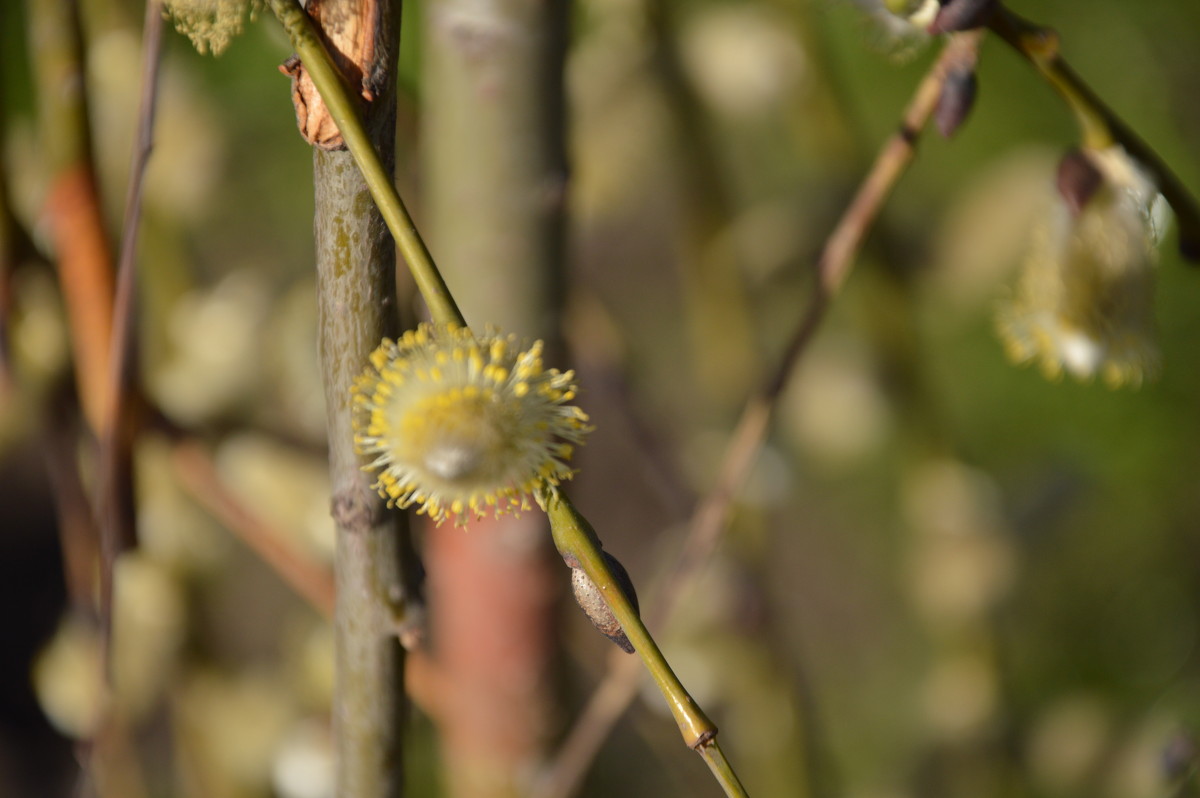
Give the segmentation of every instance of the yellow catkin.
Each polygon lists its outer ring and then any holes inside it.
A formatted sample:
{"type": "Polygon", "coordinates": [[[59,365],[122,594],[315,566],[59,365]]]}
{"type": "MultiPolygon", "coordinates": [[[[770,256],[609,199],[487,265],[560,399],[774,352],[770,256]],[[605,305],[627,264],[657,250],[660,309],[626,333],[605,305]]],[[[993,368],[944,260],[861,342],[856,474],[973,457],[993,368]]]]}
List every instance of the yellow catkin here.
{"type": "Polygon", "coordinates": [[[556,484],[574,475],[569,463],[574,450],[591,430],[586,413],[570,403],[576,395],[573,373],[543,368],[540,341],[529,345],[491,330],[479,336],[462,327],[423,325],[394,341],[384,340],[369,359],[370,365],[355,382],[353,405],[356,448],[370,459],[365,468],[379,473],[374,488],[395,507],[413,507],[439,523],[450,518],[459,525],[474,517],[528,510],[528,495],[542,484],[556,484]]]}

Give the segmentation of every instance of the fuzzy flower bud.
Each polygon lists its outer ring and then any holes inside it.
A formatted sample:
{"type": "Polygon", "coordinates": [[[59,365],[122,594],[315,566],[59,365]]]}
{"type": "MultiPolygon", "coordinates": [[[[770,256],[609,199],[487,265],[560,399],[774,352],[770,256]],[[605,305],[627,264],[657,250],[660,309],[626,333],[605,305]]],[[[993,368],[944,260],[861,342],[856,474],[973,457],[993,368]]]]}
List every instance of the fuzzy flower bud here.
{"type": "Polygon", "coordinates": [[[916,27],[924,28],[931,24],[941,8],[938,0],[883,0],[883,5],[888,11],[897,16],[903,18],[916,27]]]}
{"type": "Polygon", "coordinates": [[[1153,213],[1160,207],[1157,189],[1120,146],[1099,150],[1087,150],[1067,156],[1057,178],[1062,195],[1037,229],[1013,298],[1000,312],[997,325],[1011,359],[1023,363],[1037,361],[1048,378],[1058,378],[1065,371],[1084,381],[1100,375],[1111,388],[1157,377],[1161,360],[1154,340],[1153,307],[1156,249],[1159,234],[1153,213]]]}
{"type": "Polygon", "coordinates": [[[394,342],[386,338],[370,358],[372,364],[357,380],[353,389],[355,444],[360,453],[374,457],[365,468],[379,472],[374,488],[395,507],[414,506],[438,523],[450,518],[462,526],[470,518],[529,509],[527,495],[542,484],[556,485],[574,474],[567,462],[590,428],[584,411],[568,403],[577,395],[572,373],[543,368],[541,341],[529,345],[491,330],[477,336],[465,327],[423,324],[394,342]]]}
{"type": "Polygon", "coordinates": [[[177,31],[187,36],[201,55],[211,52],[215,56],[220,54],[236,36],[241,34],[246,16],[255,17],[262,4],[262,0],[166,0],[164,4],[165,11],[172,19],[177,31]]]}

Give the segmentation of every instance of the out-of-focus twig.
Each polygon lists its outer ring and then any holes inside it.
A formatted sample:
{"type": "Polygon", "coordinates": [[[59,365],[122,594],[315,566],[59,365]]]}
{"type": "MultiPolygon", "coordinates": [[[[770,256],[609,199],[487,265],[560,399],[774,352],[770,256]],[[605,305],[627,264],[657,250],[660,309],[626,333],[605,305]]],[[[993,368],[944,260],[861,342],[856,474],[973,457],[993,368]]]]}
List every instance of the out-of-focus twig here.
{"type": "Polygon", "coordinates": [[[136,541],[133,493],[134,412],[137,399],[133,384],[135,370],[135,296],[137,236],[141,217],[141,204],[145,175],[153,145],[153,133],[163,26],[162,4],[156,0],[146,4],[143,32],[142,91],[126,201],[113,311],[111,349],[108,359],[105,414],[99,434],[100,452],[95,504],[105,568],[109,568],[120,551],[133,546],[136,541]]]}
{"type": "MultiPolygon", "coordinates": [[[[734,500],[744,484],[766,437],[775,406],[798,360],[808,346],[849,273],[854,258],[887,197],[915,156],[915,143],[936,106],[946,74],[964,59],[975,58],[982,35],[978,30],[952,36],[944,50],[919,85],[904,114],[899,129],[885,142],[871,169],[825,245],[815,267],[816,284],[799,323],[773,374],[746,406],[726,448],[716,481],[692,516],[684,546],[658,598],[647,613],[650,625],[660,623],[670,615],[683,591],[711,555],[729,521],[734,500]]],[[[615,659],[615,663],[599,686],[564,743],[556,760],[539,786],[537,798],[560,798],[572,794],[611,728],[637,692],[638,668],[626,658],[615,659]]]]}
{"type": "MultiPolygon", "coordinates": [[[[39,102],[40,126],[53,179],[45,204],[68,321],[79,405],[91,431],[100,436],[108,413],[107,375],[110,349],[113,299],[113,271],[110,244],[106,233],[92,159],[89,120],[87,109],[84,46],[78,4],[72,0],[50,0],[29,4],[30,47],[39,102]]],[[[118,545],[99,529],[98,610],[103,650],[104,676],[108,679],[113,587],[113,567],[118,545]]]]}
{"type": "Polygon", "coordinates": [[[956,35],[921,82],[904,114],[900,127],[884,145],[865,179],[825,245],[815,267],[817,281],[806,309],[774,373],[759,393],[748,403],[727,446],[716,482],[694,515],[689,528],[688,543],[663,591],[656,613],[668,614],[697,566],[707,560],[727,520],[733,499],[744,483],[765,436],[777,400],[802,354],[807,348],[850,271],[859,248],[888,196],[915,156],[915,143],[936,105],[946,73],[962,59],[973,58],[982,35],[976,31],[956,35]]]}
{"type": "Polygon", "coordinates": [[[240,539],[289,585],[324,617],[333,618],[335,590],[332,574],[327,568],[306,558],[287,542],[286,534],[252,511],[224,484],[210,455],[200,443],[192,440],[184,440],[173,445],[171,461],[180,483],[190,495],[240,539]]]}
{"type": "Polygon", "coordinates": [[[43,442],[41,449],[54,499],[67,593],[73,609],[80,617],[97,621],[96,594],[96,565],[99,560],[99,534],[79,468],[77,453],[79,414],[74,397],[64,390],[50,392],[43,442]]]}
{"type": "MultiPolygon", "coordinates": [[[[176,475],[185,491],[249,548],[311,607],[326,619],[333,619],[336,591],[332,571],[306,557],[289,543],[289,536],[256,513],[223,482],[211,456],[201,442],[185,438],[174,443],[171,459],[176,475]]],[[[409,648],[405,679],[407,692],[418,706],[428,715],[435,713],[439,704],[442,679],[437,667],[425,649],[409,648]]]]}

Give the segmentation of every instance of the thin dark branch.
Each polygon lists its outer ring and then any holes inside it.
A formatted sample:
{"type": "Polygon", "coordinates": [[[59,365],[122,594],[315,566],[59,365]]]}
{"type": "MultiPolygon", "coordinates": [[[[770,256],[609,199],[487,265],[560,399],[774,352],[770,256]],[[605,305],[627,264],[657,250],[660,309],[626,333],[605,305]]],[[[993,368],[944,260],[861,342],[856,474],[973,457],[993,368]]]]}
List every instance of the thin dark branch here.
{"type": "Polygon", "coordinates": [[[136,256],[145,176],[153,148],[153,132],[157,95],[163,24],[162,6],[158,0],[150,0],[146,7],[143,36],[142,87],[137,130],[127,191],[113,307],[113,331],[109,364],[108,414],[101,435],[101,462],[97,507],[108,566],[117,551],[135,544],[130,493],[131,471],[131,414],[135,397],[132,391],[135,371],[135,318],[136,256]]]}
{"type": "Polygon", "coordinates": [[[66,386],[50,393],[41,449],[54,500],[67,594],[75,613],[94,622],[98,619],[96,601],[96,564],[99,559],[99,536],[88,495],[79,471],[77,452],[81,416],[74,393],[66,386]]]}

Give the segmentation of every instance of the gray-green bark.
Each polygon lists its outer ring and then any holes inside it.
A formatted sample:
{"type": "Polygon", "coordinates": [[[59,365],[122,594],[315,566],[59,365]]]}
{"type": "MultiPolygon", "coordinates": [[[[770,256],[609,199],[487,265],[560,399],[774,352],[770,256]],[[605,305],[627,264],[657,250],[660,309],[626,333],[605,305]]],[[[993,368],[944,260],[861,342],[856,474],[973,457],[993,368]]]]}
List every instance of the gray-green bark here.
{"type": "MultiPolygon", "coordinates": [[[[338,766],[337,795],[341,798],[392,798],[403,794],[402,733],[405,704],[403,688],[404,654],[393,632],[393,606],[404,597],[402,515],[386,512],[382,500],[369,488],[373,478],[363,472],[353,446],[351,384],[382,337],[397,334],[394,243],[349,152],[318,152],[314,154],[315,214],[321,363],[325,379],[333,515],[337,526],[335,639],[337,669],[334,716],[338,766]]],[[[366,122],[373,144],[390,170],[394,162],[395,97],[390,91],[368,107],[366,122]]],[[[398,23],[388,27],[398,34],[398,23]]]]}
{"type": "Polygon", "coordinates": [[[528,2],[524,0],[436,0],[430,3],[423,116],[425,174],[427,178],[427,232],[434,254],[467,319],[474,325],[491,322],[510,332],[545,338],[556,336],[560,303],[566,173],[563,121],[562,63],[568,2],[528,2]]]}

